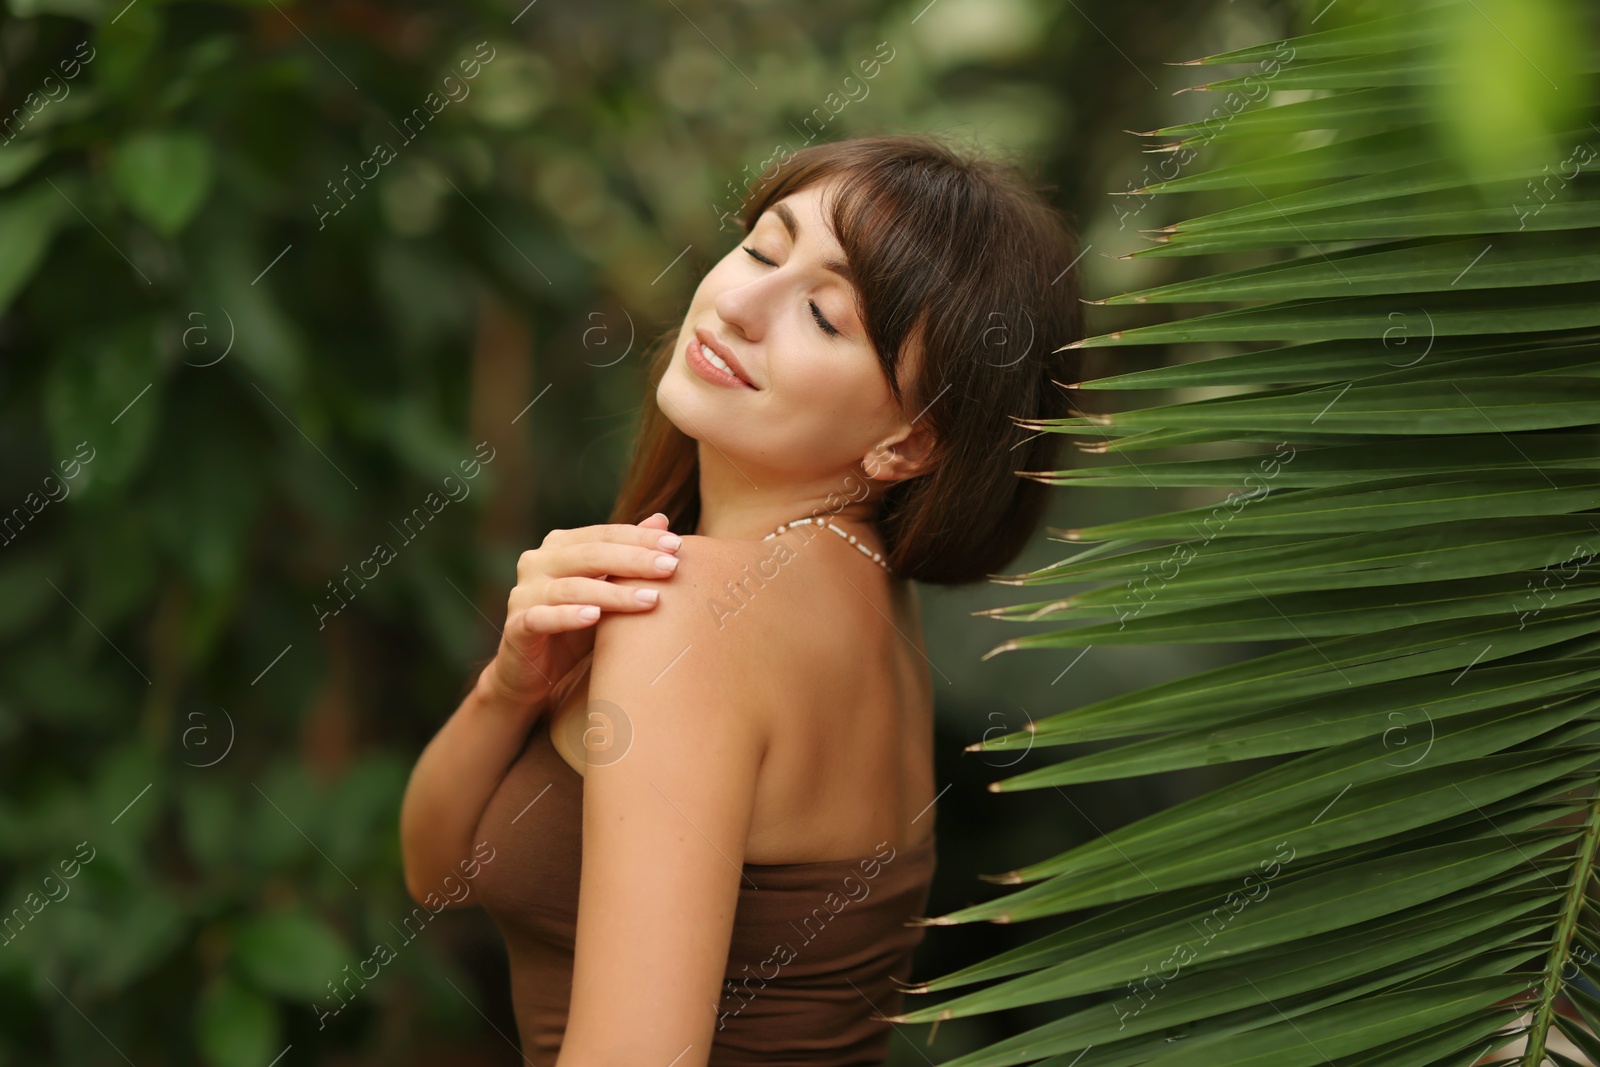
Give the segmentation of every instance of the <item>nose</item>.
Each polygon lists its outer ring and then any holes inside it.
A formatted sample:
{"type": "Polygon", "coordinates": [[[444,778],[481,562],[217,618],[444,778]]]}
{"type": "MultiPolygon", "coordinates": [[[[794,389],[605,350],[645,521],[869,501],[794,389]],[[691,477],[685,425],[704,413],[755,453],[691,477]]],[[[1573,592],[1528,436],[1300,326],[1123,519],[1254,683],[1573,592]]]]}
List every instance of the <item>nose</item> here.
{"type": "Polygon", "coordinates": [[[770,271],[762,275],[722,289],[713,300],[713,306],[719,318],[741,334],[747,341],[758,341],[762,337],[776,303],[775,296],[776,271],[770,271]]]}

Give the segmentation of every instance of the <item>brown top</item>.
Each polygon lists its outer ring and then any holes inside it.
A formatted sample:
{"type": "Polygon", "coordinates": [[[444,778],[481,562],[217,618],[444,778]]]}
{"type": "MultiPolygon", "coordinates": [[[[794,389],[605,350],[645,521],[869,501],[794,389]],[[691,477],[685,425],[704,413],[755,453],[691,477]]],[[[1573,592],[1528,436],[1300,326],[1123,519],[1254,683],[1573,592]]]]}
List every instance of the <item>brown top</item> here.
{"type": "MultiPolygon", "coordinates": [[[[902,994],[890,981],[907,982],[911,955],[926,929],[905,922],[924,915],[935,865],[934,837],[899,851],[885,842],[869,857],[786,864],[744,864],[718,1021],[709,1060],[711,1067],[752,1067],[781,1064],[877,1067],[887,1062],[891,1023],[873,1016],[899,1013],[902,994]]],[[[484,810],[474,840],[488,840],[497,850],[496,862],[483,866],[476,880],[479,901],[497,924],[508,946],[513,999],[524,1056],[537,1067],[554,1064],[564,1033],[571,988],[581,860],[583,775],[566,763],[549,738],[549,715],[544,715],[484,810]]]]}

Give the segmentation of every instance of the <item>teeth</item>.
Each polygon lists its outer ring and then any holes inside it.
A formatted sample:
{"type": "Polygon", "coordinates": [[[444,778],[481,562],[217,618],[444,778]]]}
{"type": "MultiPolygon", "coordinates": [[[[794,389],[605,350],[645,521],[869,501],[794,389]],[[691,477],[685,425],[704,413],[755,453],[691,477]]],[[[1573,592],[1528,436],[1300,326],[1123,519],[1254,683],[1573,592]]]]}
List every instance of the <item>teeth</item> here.
{"type": "Polygon", "coordinates": [[[702,345],[702,352],[706,359],[715,366],[737,377],[738,376],[727,363],[715,354],[714,352],[702,345]]]}

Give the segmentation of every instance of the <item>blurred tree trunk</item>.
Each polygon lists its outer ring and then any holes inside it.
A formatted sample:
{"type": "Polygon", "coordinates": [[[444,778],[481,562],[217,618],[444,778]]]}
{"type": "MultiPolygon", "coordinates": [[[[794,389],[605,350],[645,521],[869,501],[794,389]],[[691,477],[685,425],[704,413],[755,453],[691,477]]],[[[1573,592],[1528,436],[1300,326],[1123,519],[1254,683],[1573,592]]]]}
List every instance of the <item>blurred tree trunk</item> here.
{"type": "Polygon", "coordinates": [[[357,752],[359,717],[352,680],[354,671],[351,640],[341,628],[331,626],[326,633],[328,654],[325,680],[306,712],[301,731],[301,754],[314,777],[325,782],[338,780],[357,752]]]}
{"type": "MultiPolygon", "coordinates": [[[[477,335],[473,354],[469,424],[471,445],[486,441],[496,451],[491,470],[495,488],[484,512],[483,540],[493,550],[504,548],[515,553],[537,546],[535,534],[531,426],[540,409],[527,407],[534,397],[531,330],[524,316],[486,288],[479,300],[477,335]]],[[[484,594],[491,604],[503,604],[505,595],[514,582],[514,574],[496,577],[484,594]]]]}

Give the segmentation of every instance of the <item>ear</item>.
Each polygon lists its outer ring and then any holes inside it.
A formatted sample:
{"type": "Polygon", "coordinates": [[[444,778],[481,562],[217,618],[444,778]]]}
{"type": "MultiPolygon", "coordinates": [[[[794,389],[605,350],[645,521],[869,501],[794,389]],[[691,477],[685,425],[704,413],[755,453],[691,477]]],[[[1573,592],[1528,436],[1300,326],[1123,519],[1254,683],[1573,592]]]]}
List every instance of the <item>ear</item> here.
{"type": "Polygon", "coordinates": [[[931,468],[935,440],[933,432],[924,425],[902,424],[893,436],[882,441],[863,457],[861,464],[867,477],[875,481],[896,482],[927,473],[931,468]]]}

